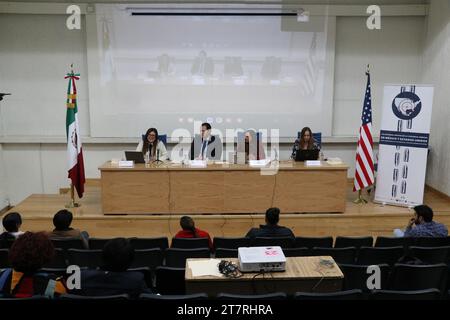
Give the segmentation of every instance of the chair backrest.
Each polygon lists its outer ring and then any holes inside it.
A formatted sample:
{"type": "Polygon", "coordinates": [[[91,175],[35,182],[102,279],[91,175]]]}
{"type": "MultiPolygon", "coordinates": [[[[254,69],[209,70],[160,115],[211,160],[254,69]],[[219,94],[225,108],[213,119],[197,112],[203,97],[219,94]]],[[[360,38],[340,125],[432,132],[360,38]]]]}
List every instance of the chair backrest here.
{"type": "Polygon", "coordinates": [[[339,264],[343,263],[352,264],[355,262],[356,256],[356,248],[354,247],[350,247],[346,248],[313,248],[312,253],[313,256],[329,256],[333,257],[334,261],[339,264]]]}
{"type": "Polygon", "coordinates": [[[238,249],[237,249],[218,248],[215,251],[215,258],[238,258],[238,249]]]}
{"type": "MultiPolygon", "coordinates": [[[[320,149],[321,147],[322,149],[322,133],[320,132],[313,132],[313,138],[315,142],[316,142],[320,149]]],[[[297,134],[297,138],[300,139],[301,137],[301,132],[300,130],[297,134]]]]}
{"type": "Polygon", "coordinates": [[[9,258],[8,260],[9,249],[0,249],[0,269],[2,268],[6,268],[10,267],[9,258]]]}
{"type": "Polygon", "coordinates": [[[208,238],[172,238],[171,247],[172,248],[192,249],[203,248],[209,248],[209,242],[208,238]]]}
{"type": "Polygon", "coordinates": [[[163,251],[167,249],[169,245],[168,242],[168,238],[166,237],[157,237],[155,238],[130,238],[130,243],[133,247],[135,249],[144,249],[159,248],[163,251]]]}
{"type": "MultiPolygon", "coordinates": [[[[166,147],[167,145],[167,134],[158,134],[158,138],[160,142],[162,142],[166,147]]],[[[144,141],[146,137],[145,134],[141,134],[143,135],[141,136],[143,141],[144,141]]]]}
{"type": "Polygon", "coordinates": [[[0,248],[5,249],[9,249],[12,245],[14,243],[15,239],[5,239],[2,241],[0,241],[0,248]]]}
{"type": "Polygon", "coordinates": [[[361,265],[384,264],[394,265],[400,258],[404,253],[404,247],[400,246],[396,247],[361,247],[358,254],[357,263],[361,265]]]}
{"type": "Polygon", "coordinates": [[[154,274],[152,270],[151,271],[149,267],[132,267],[128,269],[127,268],[127,272],[138,272],[144,275],[144,280],[148,288],[152,288],[154,287],[153,280],[153,276],[154,274]]]}
{"type": "Polygon", "coordinates": [[[363,246],[368,247],[372,247],[373,243],[373,237],[371,236],[357,237],[347,237],[337,236],[336,239],[334,247],[337,248],[354,247],[358,249],[363,246]]]}
{"type": "Polygon", "coordinates": [[[215,250],[216,248],[229,249],[237,249],[240,247],[249,247],[250,245],[250,238],[244,237],[235,238],[221,237],[214,237],[214,241],[213,242],[215,250]]]}
{"type": "Polygon", "coordinates": [[[447,264],[419,265],[396,264],[393,269],[389,289],[394,290],[418,290],[434,288],[442,291],[445,289],[448,269],[447,264]]]}
{"type": "Polygon", "coordinates": [[[55,248],[55,254],[53,260],[49,263],[44,266],[44,268],[65,268],[69,265],[68,264],[66,253],[64,249],[59,248],[55,248]]]}
{"type": "Polygon", "coordinates": [[[428,264],[447,263],[449,260],[450,246],[434,247],[426,247],[410,246],[409,249],[410,254],[414,257],[419,259],[424,263],[428,264]]]}
{"type": "Polygon", "coordinates": [[[287,297],[286,293],[280,292],[276,292],[274,293],[265,294],[249,295],[224,293],[220,293],[217,295],[217,299],[224,300],[283,300],[287,299],[287,297]]]}
{"type": "Polygon", "coordinates": [[[185,268],[187,258],[210,258],[210,252],[208,248],[200,249],[190,249],[168,248],[165,254],[166,258],[165,265],[169,267],[180,268],[185,268]]]}
{"type": "Polygon", "coordinates": [[[83,244],[82,240],[79,238],[52,238],[51,240],[55,248],[60,248],[65,250],[72,249],[86,249],[83,244]]]}
{"type": "Polygon", "coordinates": [[[158,267],[163,265],[164,256],[162,250],[158,248],[151,249],[141,249],[135,250],[134,258],[130,268],[136,268],[147,267],[151,270],[155,270],[158,267]]]}
{"type": "Polygon", "coordinates": [[[251,240],[251,245],[254,246],[279,246],[282,248],[292,248],[294,244],[294,238],[290,237],[257,237],[251,240]]]}
{"type": "Polygon", "coordinates": [[[89,238],[89,248],[92,250],[102,250],[104,246],[107,242],[111,240],[110,238],[89,238]]]}
{"type": "Polygon", "coordinates": [[[375,243],[375,247],[394,247],[401,246],[406,247],[411,244],[411,243],[413,239],[412,238],[398,237],[392,237],[378,236],[376,239],[375,243]]]}
{"type": "Polygon", "coordinates": [[[156,289],[157,293],[164,295],[185,295],[185,270],[186,269],[182,268],[160,267],[156,267],[156,289]]]}
{"type": "Polygon", "coordinates": [[[76,265],[80,267],[87,267],[93,269],[100,268],[102,265],[102,250],[88,250],[72,249],[67,250],[69,265],[76,265]]]}
{"type": "Polygon", "coordinates": [[[91,300],[112,301],[116,301],[129,300],[130,299],[129,295],[125,294],[116,295],[96,296],[84,296],[72,294],[64,294],[59,297],[59,299],[64,300],[91,300]]]}
{"type": "Polygon", "coordinates": [[[305,247],[311,249],[315,247],[327,248],[331,248],[333,245],[333,238],[330,236],[326,237],[296,237],[295,240],[295,247],[300,247],[298,248],[305,247]]]}
{"type": "Polygon", "coordinates": [[[284,248],[283,251],[285,257],[299,257],[310,256],[311,254],[311,249],[305,247],[303,248],[284,248]]]}
{"type": "MultiPolygon", "coordinates": [[[[339,266],[344,275],[344,282],[343,289],[346,290],[357,289],[361,290],[365,292],[369,292],[372,288],[368,289],[367,281],[372,274],[367,272],[369,265],[340,264],[339,266]]],[[[388,288],[389,282],[389,274],[391,269],[389,265],[385,264],[378,265],[380,272],[380,289],[384,289],[388,288]]]]}
{"type": "Polygon", "coordinates": [[[140,300],[163,300],[176,301],[180,300],[185,301],[189,301],[204,300],[208,299],[208,295],[205,293],[195,293],[197,294],[177,295],[169,295],[147,294],[141,294],[139,297],[140,300]]]}
{"type": "Polygon", "coordinates": [[[450,246],[450,238],[448,237],[418,237],[420,238],[415,238],[413,246],[426,247],[433,247],[446,246],[450,246]]]}
{"type": "Polygon", "coordinates": [[[441,292],[437,289],[427,289],[423,290],[410,290],[406,291],[388,290],[376,290],[372,291],[369,297],[370,300],[439,300],[441,296],[441,292]]]}
{"type": "Polygon", "coordinates": [[[297,292],[293,295],[295,300],[360,300],[363,298],[363,294],[361,290],[355,289],[350,290],[334,292],[322,293],[297,292]]]}

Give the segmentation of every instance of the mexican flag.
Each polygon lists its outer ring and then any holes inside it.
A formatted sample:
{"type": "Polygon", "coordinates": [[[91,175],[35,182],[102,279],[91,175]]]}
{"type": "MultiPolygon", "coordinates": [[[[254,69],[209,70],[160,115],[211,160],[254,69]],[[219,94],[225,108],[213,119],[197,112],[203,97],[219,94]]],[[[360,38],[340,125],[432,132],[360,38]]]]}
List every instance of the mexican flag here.
{"type": "Polygon", "coordinates": [[[83,157],[78,118],[77,100],[76,95],[77,93],[75,81],[79,79],[79,74],[74,74],[72,71],[66,75],[65,79],[69,79],[68,85],[67,96],[66,130],[67,138],[68,171],[68,178],[70,178],[76,190],[80,199],[82,197],[84,190],[85,177],[83,157]]]}

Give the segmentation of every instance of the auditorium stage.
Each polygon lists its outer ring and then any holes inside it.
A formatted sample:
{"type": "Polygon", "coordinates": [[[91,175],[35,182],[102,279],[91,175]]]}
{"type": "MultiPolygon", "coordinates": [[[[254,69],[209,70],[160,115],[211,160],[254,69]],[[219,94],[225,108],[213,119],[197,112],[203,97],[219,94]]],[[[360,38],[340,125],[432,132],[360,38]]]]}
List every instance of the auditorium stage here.
{"type": "MultiPolygon", "coordinates": [[[[355,198],[356,194],[352,192],[350,182],[347,187],[346,208],[344,214],[283,214],[280,219],[280,224],[291,228],[297,236],[321,236],[330,235],[334,236],[391,235],[394,228],[404,227],[413,213],[408,208],[389,206],[384,206],[370,202],[365,205],[357,205],[352,202],[355,198]]],[[[118,215],[110,216],[102,214],[101,205],[101,193],[99,180],[91,180],[87,183],[85,195],[80,201],[82,207],[70,209],[74,214],[73,227],[88,231],[91,237],[150,237],[163,236],[172,237],[179,229],[178,221],[181,215],[118,215]]],[[[62,209],[69,199],[69,194],[41,195],[35,193],[8,211],[16,211],[21,213],[23,218],[22,230],[28,231],[52,230],[52,220],[53,214],[62,209]]],[[[249,228],[264,223],[264,215],[260,214],[204,215],[199,214],[194,216],[197,227],[209,231],[212,237],[217,236],[237,237],[245,235],[249,228]]],[[[450,198],[426,187],[425,196],[425,203],[431,206],[435,213],[435,220],[450,226],[450,198]]]]}

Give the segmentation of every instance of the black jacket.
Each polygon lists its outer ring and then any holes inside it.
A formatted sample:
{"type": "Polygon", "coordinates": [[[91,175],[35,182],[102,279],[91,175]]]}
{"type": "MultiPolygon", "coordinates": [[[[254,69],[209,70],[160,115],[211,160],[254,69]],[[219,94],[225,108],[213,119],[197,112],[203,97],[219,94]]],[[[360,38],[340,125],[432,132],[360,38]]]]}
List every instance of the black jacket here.
{"type": "MultiPolygon", "coordinates": [[[[208,142],[208,146],[206,151],[207,155],[207,158],[213,160],[220,160],[222,155],[222,144],[221,140],[217,137],[215,136],[211,136],[209,141],[208,142]]],[[[193,160],[198,157],[201,151],[202,145],[201,135],[196,135],[193,140],[191,144],[190,153],[190,159],[193,160]]]]}
{"type": "Polygon", "coordinates": [[[251,238],[262,237],[290,237],[294,238],[295,237],[293,233],[289,228],[277,225],[271,226],[273,225],[260,225],[260,227],[258,228],[253,228],[249,230],[246,236],[247,237],[251,238]]]}
{"type": "Polygon", "coordinates": [[[81,273],[81,289],[70,292],[79,295],[94,296],[114,295],[123,294],[127,294],[136,299],[141,293],[151,293],[151,290],[148,288],[144,279],[144,273],[134,271],[116,272],[97,270],[83,270],[81,273]]]}

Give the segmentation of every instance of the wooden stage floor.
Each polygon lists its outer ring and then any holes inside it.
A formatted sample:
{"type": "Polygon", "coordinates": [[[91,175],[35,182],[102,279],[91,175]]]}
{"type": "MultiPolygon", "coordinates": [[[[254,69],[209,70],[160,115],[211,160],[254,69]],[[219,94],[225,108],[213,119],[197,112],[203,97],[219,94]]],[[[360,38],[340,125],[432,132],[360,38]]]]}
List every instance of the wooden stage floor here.
{"type": "MultiPolygon", "coordinates": [[[[364,205],[357,205],[352,202],[356,196],[352,191],[349,183],[345,213],[338,214],[283,214],[280,219],[280,225],[290,227],[297,236],[323,236],[330,235],[334,236],[391,235],[394,228],[403,228],[412,215],[412,210],[407,208],[376,204],[371,202],[364,205]]],[[[84,197],[80,201],[81,207],[72,209],[74,216],[73,227],[88,231],[91,237],[147,237],[166,236],[170,238],[179,230],[179,222],[180,215],[122,215],[106,216],[101,213],[101,196],[99,183],[94,181],[86,185],[86,191],[84,197]]],[[[62,209],[69,199],[68,194],[56,195],[43,195],[35,194],[30,196],[7,212],[17,211],[22,214],[23,220],[22,231],[48,231],[53,228],[52,221],[53,214],[62,209]]],[[[217,236],[237,237],[244,236],[251,227],[264,223],[264,215],[260,214],[206,215],[195,215],[196,226],[209,232],[212,237],[217,236]]],[[[425,198],[425,203],[431,206],[435,213],[435,220],[450,226],[450,199],[426,187],[425,198]]]]}

